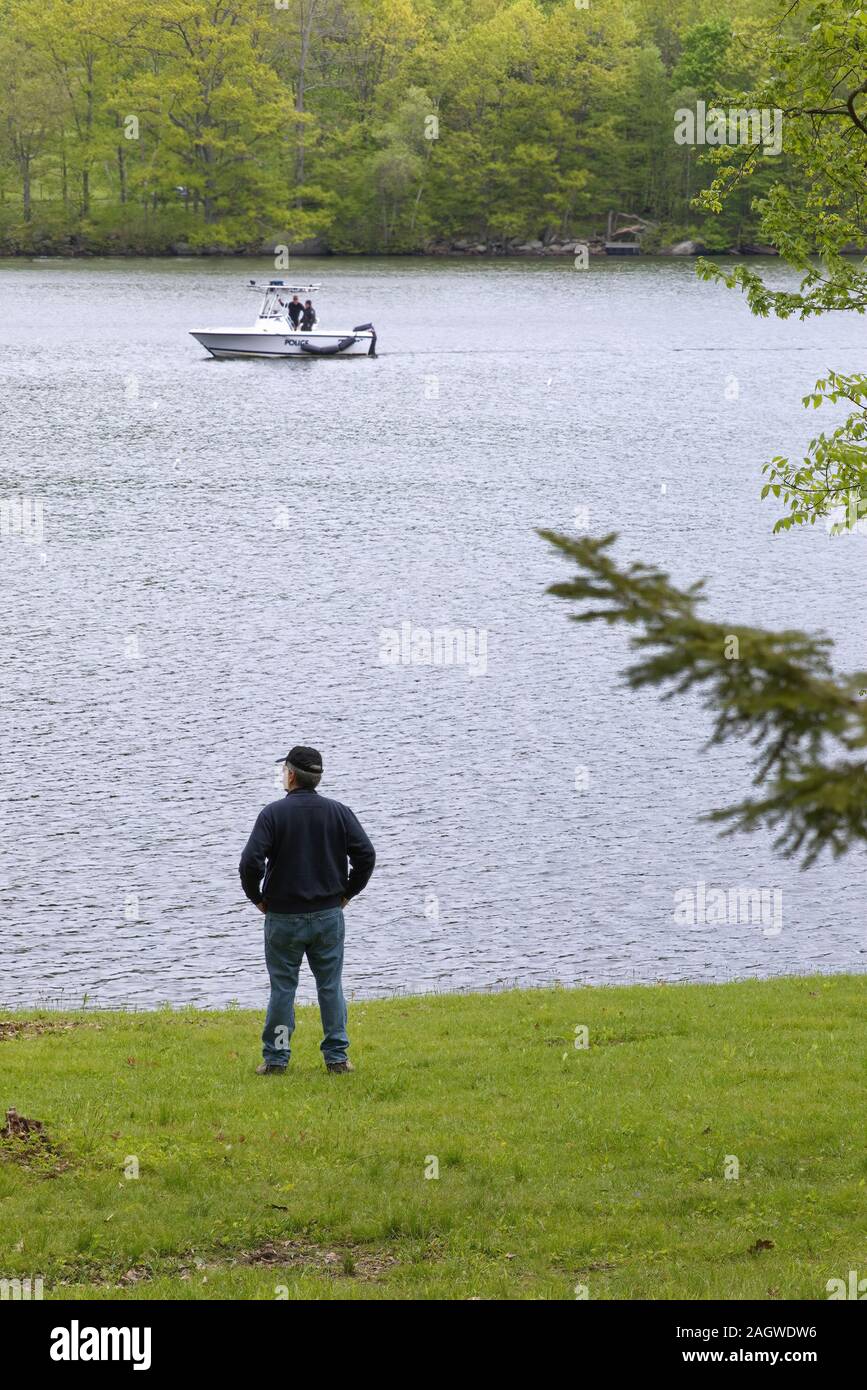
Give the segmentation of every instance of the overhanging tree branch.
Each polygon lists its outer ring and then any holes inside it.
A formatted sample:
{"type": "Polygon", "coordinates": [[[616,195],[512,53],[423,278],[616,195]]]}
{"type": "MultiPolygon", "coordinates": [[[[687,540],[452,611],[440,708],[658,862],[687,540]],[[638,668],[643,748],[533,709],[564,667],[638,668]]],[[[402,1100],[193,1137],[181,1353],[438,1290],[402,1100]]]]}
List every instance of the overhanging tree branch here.
{"type": "Polygon", "coordinates": [[[867,682],[867,672],[836,676],[830,663],[831,639],[794,630],[773,631],[703,620],[696,610],[705,600],[703,581],[679,591],[664,572],[640,563],[619,567],[609,552],[618,536],[570,538],[544,529],[539,534],[578,567],[575,577],[549,586],[549,594],[594,606],[570,615],[576,622],[624,623],[637,629],[630,643],[643,657],[623,673],[630,688],[659,687],[665,699],[696,689],[714,718],[709,746],[742,737],[755,749],[753,785],[764,793],[710,813],[706,818],[726,824],[725,834],[768,827],[775,832],[774,846],[787,856],[800,855],[806,868],[827,848],[837,857],[867,838],[867,762],[853,756],[867,747],[867,703],[860,697],[867,682]]]}

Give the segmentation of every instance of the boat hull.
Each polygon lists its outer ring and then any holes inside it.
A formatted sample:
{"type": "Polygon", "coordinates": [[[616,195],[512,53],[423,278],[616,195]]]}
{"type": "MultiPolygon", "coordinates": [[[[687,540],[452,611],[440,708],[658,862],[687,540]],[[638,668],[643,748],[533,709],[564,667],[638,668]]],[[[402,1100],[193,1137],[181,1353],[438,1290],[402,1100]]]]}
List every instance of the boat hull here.
{"type": "Polygon", "coordinates": [[[215,357],[247,357],[272,358],[369,355],[376,339],[371,331],[336,333],[285,333],[218,330],[192,331],[192,336],[215,357]]]}

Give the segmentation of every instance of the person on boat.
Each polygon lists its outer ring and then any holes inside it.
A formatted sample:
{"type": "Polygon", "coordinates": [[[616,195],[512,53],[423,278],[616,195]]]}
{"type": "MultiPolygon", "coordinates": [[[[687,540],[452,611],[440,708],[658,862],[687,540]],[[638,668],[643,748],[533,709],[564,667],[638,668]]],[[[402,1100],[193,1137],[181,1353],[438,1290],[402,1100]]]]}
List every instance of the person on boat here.
{"type": "Polygon", "coordinates": [[[309,299],[305,301],[301,315],[301,329],[304,331],[311,331],[317,321],[316,313],[311,301],[309,299]]]}
{"type": "Polygon", "coordinates": [[[293,328],[297,329],[303,312],[303,307],[298,296],[294,295],[291,301],[287,307],[288,316],[292,324],[293,328]]]}
{"type": "Polygon", "coordinates": [[[262,809],[240,859],[240,878],[246,896],[264,915],[265,958],[272,988],[262,1037],[264,1061],[255,1069],[261,1075],[285,1073],[290,1057],[290,1041],[295,1027],[294,1004],[301,963],[305,954],[315,978],[324,1037],[321,1050],[328,1072],[343,1073],[355,1070],[348,1059],[347,1010],[342,988],[345,927],[343,909],[367,886],[376,861],[374,848],[352,809],[316,791],[324,769],[320,752],[312,747],[297,745],[282,759],[285,796],[262,809]]]}

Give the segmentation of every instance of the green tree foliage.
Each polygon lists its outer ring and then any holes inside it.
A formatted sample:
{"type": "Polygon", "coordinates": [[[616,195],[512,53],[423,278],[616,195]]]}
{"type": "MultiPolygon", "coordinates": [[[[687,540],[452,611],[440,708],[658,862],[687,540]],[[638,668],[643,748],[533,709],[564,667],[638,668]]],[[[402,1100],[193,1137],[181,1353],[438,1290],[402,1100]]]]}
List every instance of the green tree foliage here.
{"type": "MultiPolygon", "coordinates": [[[[748,38],[762,21],[759,0],[733,0],[721,22],[713,0],[593,0],[583,9],[568,0],[0,0],[0,238],[8,249],[26,249],[71,238],[97,249],[160,249],[174,241],[238,249],[317,235],[336,251],[413,251],[446,237],[489,243],[601,232],[609,209],[634,211],[680,234],[697,228],[691,200],[714,176],[672,139],[676,106],[764,76],[766,49],[748,38]]],[[[748,201],[736,216],[706,216],[697,229],[713,248],[750,231],[748,201]]]]}
{"type": "MultiPolygon", "coordinates": [[[[787,4],[784,21],[777,27],[772,72],[749,99],[751,105],[776,107],[783,112],[784,148],[793,179],[776,181],[761,191],[755,187],[763,161],[756,150],[718,150],[713,157],[717,177],[697,200],[708,212],[724,215],[728,205],[752,192],[762,234],[802,276],[797,292],[770,289],[758,272],[743,264],[727,272],[708,262],[699,262],[699,273],[744,291],[753,314],[806,318],[841,310],[863,314],[867,303],[867,274],[863,254],[850,254],[864,244],[865,164],[867,160],[867,79],[864,74],[864,56],[867,51],[867,14],[855,0],[823,0],[809,5],[787,4]]],[[[807,457],[798,463],[779,456],[764,466],[768,480],[761,495],[782,499],[789,510],[776,522],[776,531],[830,517],[835,531],[860,526],[867,503],[867,449],[865,443],[867,376],[830,373],[803,400],[807,407],[848,402],[854,408],[842,424],[812,440],[807,457]]]]}
{"type": "Polygon", "coordinates": [[[732,42],[732,31],[730,22],[725,19],[697,24],[686,33],[679,58],[672,73],[672,80],[676,87],[694,88],[700,91],[716,91],[726,71],[732,42]]]}

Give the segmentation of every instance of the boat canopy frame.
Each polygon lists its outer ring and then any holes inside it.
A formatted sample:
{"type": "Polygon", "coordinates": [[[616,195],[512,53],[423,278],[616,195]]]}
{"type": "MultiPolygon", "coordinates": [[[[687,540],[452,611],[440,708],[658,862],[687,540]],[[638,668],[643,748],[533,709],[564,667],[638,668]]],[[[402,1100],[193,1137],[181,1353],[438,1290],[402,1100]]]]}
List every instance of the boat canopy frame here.
{"type": "Polygon", "coordinates": [[[263,296],[258,319],[288,319],[288,299],[284,299],[283,296],[307,294],[321,289],[321,284],[293,285],[281,280],[272,280],[268,282],[258,282],[250,279],[249,286],[263,296]]]}

